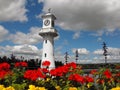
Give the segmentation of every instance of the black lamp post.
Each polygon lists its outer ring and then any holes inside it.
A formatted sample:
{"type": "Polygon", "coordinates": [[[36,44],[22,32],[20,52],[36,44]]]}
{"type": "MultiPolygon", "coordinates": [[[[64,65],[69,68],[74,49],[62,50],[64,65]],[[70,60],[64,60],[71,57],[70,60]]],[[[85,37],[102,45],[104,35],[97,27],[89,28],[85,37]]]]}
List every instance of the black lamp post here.
{"type": "Polygon", "coordinates": [[[76,50],[75,55],[76,59],[76,63],[77,63],[79,55],[78,57],[78,50],[76,50]]]}
{"type": "Polygon", "coordinates": [[[108,49],[105,42],[103,42],[103,52],[104,50],[103,54],[105,58],[105,64],[107,64],[107,57],[108,53],[107,55],[107,49],[108,49]]]}
{"type": "Polygon", "coordinates": [[[65,60],[66,65],[68,61],[67,61],[69,57],[68,56],[68,52],[65,52],[65,58],[64,56],[65,60]]]}

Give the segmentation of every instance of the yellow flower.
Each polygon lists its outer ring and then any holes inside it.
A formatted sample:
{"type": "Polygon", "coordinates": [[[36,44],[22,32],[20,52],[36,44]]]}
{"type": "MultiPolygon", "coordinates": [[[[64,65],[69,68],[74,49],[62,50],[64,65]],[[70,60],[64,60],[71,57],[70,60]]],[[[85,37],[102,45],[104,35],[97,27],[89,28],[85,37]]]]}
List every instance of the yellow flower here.
{"type": "Polygon", "coordinates": [[[90,88],[90,84],[88,82],[87,87],[90,88]]]}
{"type": "Polygon", "coordinates": [[[39,89],[37,90],[46,90],[45,87],[39,87],[39,89]]]}
{"type": "Polygon", "coordinates": [[[61,86],[56,86],[56,88],[55,86],[56,90],[61,90],[60,87],[61,86]]]}
{"type": "Polygon", "coordinates": [[[39,87],[35,87],[35,90],[39,90],[39,87]]]}
{"type": "Polygon", "coordinates": [[[16,90],[11,86],[7,87],[2,90],[16,90]]]}
{"type": "Polygon", "coordinates": [[[88,83],[87,86],[89,88],[93,85],[90,83],[88,83]]]}
{"type": "Polygon", "coordinates": [[[114,87],[116,88],[112,88],[111,90],[120,90],[120,87],[114,87]]]}
{"type": "Polygon", "coordinates": [[[3,90],[5,88],[4,85],[0,85],[0,90],[3,90]]]}
{"type": "Polygon", "coordinates": [[[29,89],[27,90],[35,90],[36,87],[33,85],[29,85],[29,89]]]}
{"type": "Polygon", "coordinates": [[[77,88],[75,87],[69,87],[69,90],[77,90],[77,88]]]}
{"type": "Polygon", "coordinates": [[[50,78],[47,78],[46,80],[47,82],[50,81],[50,78]]]}
{"type": "Polygon", "coordinates": [[[27,90],[46,90],[45,87],[36,87],[33,85],[29,85],[29,89],[27,90]]]}

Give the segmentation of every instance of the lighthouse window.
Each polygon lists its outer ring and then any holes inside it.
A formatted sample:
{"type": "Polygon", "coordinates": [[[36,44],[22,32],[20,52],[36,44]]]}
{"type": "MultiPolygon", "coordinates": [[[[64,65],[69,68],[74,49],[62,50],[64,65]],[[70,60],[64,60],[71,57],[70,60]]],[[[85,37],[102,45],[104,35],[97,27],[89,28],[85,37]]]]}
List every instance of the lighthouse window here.
{"type": "Polygon", "coordinates": [[[52,21],[52,27],[54,27],[54,21],[52,21]]]}
{"type": "Polygon", "coordinates": [[[47,43],[47,40],[45,40],[45,43],[47,43]]]}
{"type": "Polygon", "coordinates": [[[47,54],[45,52],[45,57],[47,57],[47,54]]]}

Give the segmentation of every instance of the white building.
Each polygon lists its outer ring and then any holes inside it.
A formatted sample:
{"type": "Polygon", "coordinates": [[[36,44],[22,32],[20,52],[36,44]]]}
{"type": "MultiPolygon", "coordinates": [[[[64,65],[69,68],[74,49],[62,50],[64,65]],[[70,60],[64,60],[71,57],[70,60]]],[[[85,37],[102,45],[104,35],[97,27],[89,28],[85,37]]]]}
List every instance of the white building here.
{"type": "Polygon", "coordinates": [[[53,14],[50,13],[50,11],[44,15],[42,15],[43,23],[42,29],[40,30],[39,35],[43,37],[43,51],[42,56],[41,69],[43,67],[42,64],[42,62],[47,61],[45,60],[50,61],[50,66],[49,67],[50,69],[55,68],[54,53],[54,38],[58,36],[57,30],[54,28],[54,22],[56,18],[53,14]]]}

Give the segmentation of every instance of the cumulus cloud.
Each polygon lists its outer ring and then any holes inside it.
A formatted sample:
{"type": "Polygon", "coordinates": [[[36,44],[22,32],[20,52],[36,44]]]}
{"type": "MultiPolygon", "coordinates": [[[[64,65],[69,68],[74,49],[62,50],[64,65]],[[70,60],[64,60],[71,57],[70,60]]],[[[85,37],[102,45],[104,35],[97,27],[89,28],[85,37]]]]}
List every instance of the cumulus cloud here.
{"type": "Polygon", "coordinates": [[[74,36],[73,34],[73,39],[78,39],[80,36],[80,32],[75,32],[74,36]]]}
{"type": "Polygon", "coordinates": [[[78,50],[78,54],[85,55],[89,54],[89,50],[88,50],[85,48],[81,48],[75,49],[74,47],[72,50],[73,53],[77,52],[75,51],[78,50]]]}
{"type": "Polygon", "coordinates": [[[120,48],[117,48],[109,47],[108,50],[109,55],[114,55],[119,56],[120,54],[120,48]]]}
{"type": "Polygon", "coordinates": [[[10,32],[1,25],[0,26],[0,42],[6,40],[7,38],[7,36],[8,34],[10,32]]]}
{"type": "Polygon", "coordinates": [[[118,0],[85,0],[45,0],[44,2],[44,6],[43,11],[45,11],[46,12],[48,8],[52,8],[52,11],[56,16],[58,20],[57,21],[57,25],[64,29],[69,30],[75,31],[75,30],[79,31],[84,30],[88,30],[97,31],[99,36],[105,32],[112,32],[116,29],[114,28],[120,28],[120,17],[119,19],[120,13],[120,1],[118,0]]]}
{"type": "Polygon", "coordinates": [[[38,3],[44,2],[44,0],[38,0],[38,3]]]}
{"type": "Polygon", "coordinates": [[[103,42],[103,39],[100,37],[98,37],[97,40],[99,42],[103,42]]]}
{"type": "Polygon", "coordinates": [[[25,45],[20,45],[10,46],[8,45],[4,47],[0,46],[0,51],[1,55],[0,56],[5,56],[3,55],[11,56],[9,55],[13,54],[18,58],[22,57],[21,56],[25,58],[26,59],[30,59],[37,58],[41,59],[42,51],[42,49],[39,50],[36,46],[32,45],[24,44],[25,45]]]}
{"type": "Polygon", "coordinates": [[[30,30],[30,32],[26,34],[22,32],[18,32],[20,31],[16,32],[16,34],[11,34],[10,36],[10,40],[14,41],[13,42],[13,43],[18,44],[35,44],[40,42],[41,40],[42,42],[42,39],[40,35],[39,34],[40,28],[38,27],[31,27],[30,30]]]}
{"type": "Polygon", "coordinates": [[[94,51],[93,54],[100,55],[104,54],[103,53],[103,50],[102,49],[98,49],[94,51]]]}
{"type": "MultiPolygon", "coordinates": [[[[120,48],[118,48],[108,47],[107,51],[108,55],[116,55],[114,56],[119,55],[120,55],[120,48]]],[[[102,55],[104,51],[102,49],[98,49],[94,51],[93,54],[95,54],[102,55]]]]}
{"type": "Polygon", "coordinates": [[[25,8],[26,0],[0,0],[0,21],[21,21],[19,22],[27,21],[28,20],[26,15],[27,9],[25,8]]]}
{"type": "MultiPolygon", "coordinates": [[[[120,62],[119,60],[120,58],[120,48],[118,48],[108,47],[107,52],[108,56],[107,54],[107,60],[108,58],[107,62],[120,62]]],[[[93,54],[98,55],[93,58],[94,60],[98,60],[98,63],[100,61],[101,63],[101,60],[104,60],[103,52],[105,52],[101,49],[98,49],[94,51],[93,54]]]]}
{"type": "Polygon", "coordinates": [[[111,60],[118,62],[120,59],[120,48],[118,48],[108,47],[108,59],[111,60]]]}
{"type": "MultiPolygon", "coordinates": [[[[76,60],[75,53],[77,49],[78,51],[79,56],[77,62],[77,63],[82,64],[98,63],[105,63],[105,57],[103,55],[103,50],[102,49],[98,49],[93,52],[91,52],[85,48],[77,48],[79,49],[73,48],[72,51],[74,54],[71,55],[68,51],[68,55],[69,54],[68,56],[68,62],[76,62],[75,58],[76,60]]],[[[107,52],[108,50],[107,61],[109,63],[119,63],[120,62],[119,58],[120,60],[120,48],[118,48],[108,47],[108,48],[107,52]]],[[[65,53],[62,53],[61,51],[62,47],[60,46],[56,48],[55,51],[55,60],[58,61],[63,61],[61,62],[65,63],[65,53]]]]}
{"type": "Polygon", "coordinates": [[[8,46],[0,46],[0,57],[3,56],[10,56],[12,48],[11,47],[7,45],[8,46]]]}
{"type": "Polygon", "coordinates": [[[24,44],[26,45],[13,46],[12,52],[18,54],[23,54],[34,55],[38,55],[39,50],[38,49],[36,46],[30,45],[24,44]]]}

